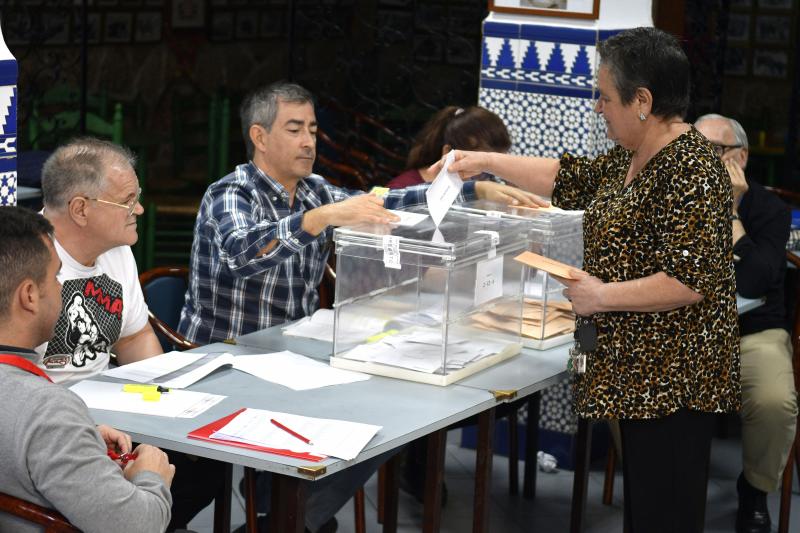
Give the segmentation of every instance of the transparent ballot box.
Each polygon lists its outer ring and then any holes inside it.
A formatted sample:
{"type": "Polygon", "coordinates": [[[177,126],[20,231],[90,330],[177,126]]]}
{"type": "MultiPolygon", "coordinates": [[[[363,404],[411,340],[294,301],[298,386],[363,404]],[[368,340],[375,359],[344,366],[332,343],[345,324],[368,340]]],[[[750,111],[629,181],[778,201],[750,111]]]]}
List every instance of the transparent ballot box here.
{"type": "MultiPolygon", "coordinates": [[[[455,211],[526,222],[530,251],[580,269],[583,264],[583,211],[566,211],[555,208],[539,209],[516,207],[479,200],[452,207],[455,211]]],[[[564,285],[544,271],[524,266],[524,288],[523,317],[521,330],[523,346],[539,349],[545,349],[572,341],[575,324],[575,317],[570,303],[563,295],[564,285]]]]}
{"type": "Polygon", "coordinates": [[[365,226],[334,229],[337,258],[332,366],[438,385],[447,385],[517,354],[521,349],[520,337],[523,265],[512,259],[529,248],[525,222],[450,211],[437,230],[424,207],[408,210],[426,218],[411,226],[365,226]]]}

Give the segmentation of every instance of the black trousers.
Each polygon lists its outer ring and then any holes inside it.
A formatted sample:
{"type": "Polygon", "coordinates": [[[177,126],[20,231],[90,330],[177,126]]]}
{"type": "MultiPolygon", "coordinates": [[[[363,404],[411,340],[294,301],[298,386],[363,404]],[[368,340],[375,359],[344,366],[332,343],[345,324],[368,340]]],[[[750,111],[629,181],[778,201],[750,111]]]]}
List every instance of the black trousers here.
{"type": "Polygon", "coordinates": [[[714,414],[682,409],[664,418],[639,420],[620,420],[623,460],[625,522],[630,533],[702,533],[704,525],[707,483],[711,441],[715,424],[714,414]]]}
{"type": "Polygon", "coordinates": [[[185,529],[192,518],[211,503],[220,491],[225,479],[225,463],[172,451],[167,451],[169,460],[176,468],[171,488],[171,492],[173,500],[171,520],[166,531],[172,531],[176,529],[185,529]]]}

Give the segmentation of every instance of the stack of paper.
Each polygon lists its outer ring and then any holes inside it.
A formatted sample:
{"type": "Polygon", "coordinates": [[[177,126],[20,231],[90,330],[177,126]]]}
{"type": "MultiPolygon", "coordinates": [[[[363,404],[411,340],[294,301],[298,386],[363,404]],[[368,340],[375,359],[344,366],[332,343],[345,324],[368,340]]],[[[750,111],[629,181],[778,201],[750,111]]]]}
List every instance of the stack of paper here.
{"type": "Polygon", "coordinates": [[[206,361],[185,373],[178,373],[181,368],[185,368],[191,362],[198,362],[198,357],[181,357],[187,355],[207,356],[204,354],[183,354],[176,352],[153,357],[103,372],[104,375],[144,383],[153,383],[173,389],[186,388],[221,367],[227,365],[265,380],[297,390],[303,390],[367,380],[371,376],[361,373],[333,368],[326,364],[289,351],[283,352],[237,356],[228,353],[212,356],[206,361]],[[175,358],[176,362],[168,361],[175,358]],[[165,374],[166,369],[170,374],[165,374]]]}
{"type": "Polygon", "coordinates": [[[292,414],[248,408],[241,412],[229,423],[210,436],[215,439],[252,444],[269,448],[289,450],[298,453],[309,453],[336,457],[346,460],[354,459],[382,427],[378,426],[338,420],[306,417],[292,414]],[[276,425],[273,421],[292,431],[295,435],[276,425]],[[308,439],[310,444],[305,443],[302,438],[308,439]]]}
{"type": "MultiPolygon", "coordinates": [[[[334,310],[320,309],[312,315],[283,328],[283,335],[308,338],[330,342],[333,342],[334,332],[334,310]]],[[[339,342],[347,344],[357,344],[374,335],[383,331],[386,320],[364,316],[362,320],[349,322],[340,326],[339,333],[339,342]]]]}
{"type": "MultiPolygon", "coordinates": [[[[526,298],[523,305],[522,326],[522,336],[535,339],[549,338],[574,331],[575,327],[575,317],[570,301],[548,301],[545,308],[541,300],[526,298]]],[[[505,331],[516,333],[516,324],[518,309],[516,305],[510,304],[502,304],[494,307],[489,311],[473,315],[472,318],[476,326],[488,330],[505,331]]]]}
{"type": "MultiPolygon", "coordinates": [[[[413,328],[402,333],[386,336],[378,342],[360,345],[341,355],[345,358],[394,366],[432,374],[442,369],[442,338],[440,329],[413,328]]],[[[456,370],[490,355],[500,352],[506,347],[505,343],[482,339],[458,337],[450,332],[448,340],[446,370],[456,370]]]]}
{"type": "Polygon", "coordinates": [[[70,387],[73,392],[80,396],[89,408],[169,417],[192,418],[205,411],[225,398],[225,396],[190,391],[172,390],[161,394],[158,401],[145,401],[141,393],[129,392],[123,392],[123,384],[88,380],[84,380],[70,387]]]}

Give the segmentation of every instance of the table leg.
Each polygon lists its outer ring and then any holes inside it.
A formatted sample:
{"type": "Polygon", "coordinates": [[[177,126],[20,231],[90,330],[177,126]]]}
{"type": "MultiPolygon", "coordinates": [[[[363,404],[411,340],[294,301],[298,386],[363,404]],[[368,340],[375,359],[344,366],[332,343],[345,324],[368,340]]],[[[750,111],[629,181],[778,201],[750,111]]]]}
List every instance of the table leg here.
{"type": "Polygon", "coordinates": [[[285,533],[303,533],[305,528],[306,481],[291,476],[272,474],[272,493],[270,517],[270,531],[285,533]]]}
{"type": "Polygon", "coordinates": [[[248,467],[244,467],[244,486],[245,512],[246,521],[245,523],[246,533],[258,533],[256,496],[255,479],[255,469],[248,467]]]}
{"type": "Polygon", "coordinates": [[[427,435],[427,460],[425,480],[424,507],[423,533],[436,533],[440,530],[441,514],[441,498],[444,470],[446,439],[446,428],[427,435]]]}
{"type": "Polygon", "coordinates": [[[582,522],[585,510],[588,482],[590,456],[591,442],[591,423],[587,419],[579,418],[578,423],[576,439],[576,446],[575,467],[571,510],[570,533],[581,533],[583,525],[582,522]]]}
{"type": "Polygon", "coordinates": [[[513,496],[517,495],[519,490],[519,479],[518,464],[519,460],[518,437],[518,409],[512,409],[507,416],[508,428],[509,426],[508,437],[509,442],[508,445],[509,452],[508,459],[509,481],[509,494],[513,496]]]}
{"type": "Polygon", "coordinates": [[[383,465],[382,469],[384,473],[383,508],[383,533],[396,533],[398,522],[398,472],[399,454],[395,454],[383,465]]]}
{"type": "Polygon", "coordinates": [[[226,463],[224,466],[224,480],[220,490],[215,497],[214,518],[214,522],[213,529],[214,533],[230,533],[231,502],[232,480],[232,464],[226,463]]]}
{"type": "Polygon", "coordinates": [[[478,415],[478,436],[476,458],[475,486],[473,516],[473,533],[482,533],[488,530],[491,487],[494,431],[495,421],[495,408],[493,407],[478,415]]]}
{"type": "Polygon", "coordinates": [[[529,397],[527,404],[527,417],[525,445],[525,458],[523,492],[523,496],[528,499],[535,499],[536,483],[538,468],[537,454],[539,446],[539,422],[540,414],[541,392],[536,392],[529,397]]]}

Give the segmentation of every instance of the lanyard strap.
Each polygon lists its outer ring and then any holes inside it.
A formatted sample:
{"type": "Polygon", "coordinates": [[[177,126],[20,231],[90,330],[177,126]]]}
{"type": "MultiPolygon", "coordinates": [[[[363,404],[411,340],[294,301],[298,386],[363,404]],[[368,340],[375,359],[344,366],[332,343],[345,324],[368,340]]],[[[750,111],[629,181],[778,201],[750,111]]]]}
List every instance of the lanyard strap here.
{"type": "Polygon", "coordinates": [[[20,356],[8,354],[0,354],[0,364],[5,364],[16,367],[46,379],[52,383],[52,381],[46,373],[40,368],[28,360],[20,356]]]}

